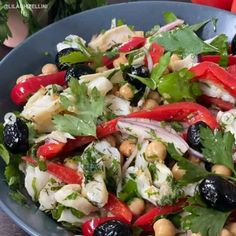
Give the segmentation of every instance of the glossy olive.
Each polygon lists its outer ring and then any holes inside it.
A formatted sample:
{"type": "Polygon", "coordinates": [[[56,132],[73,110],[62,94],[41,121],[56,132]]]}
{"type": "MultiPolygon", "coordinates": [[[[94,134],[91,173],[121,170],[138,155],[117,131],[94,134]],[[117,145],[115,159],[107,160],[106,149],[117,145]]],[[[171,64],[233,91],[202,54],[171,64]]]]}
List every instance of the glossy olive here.
{"type": "Polygon", "coordinates": [[[59,70],[65,70],[69,68],[70,68],[71,64],[69,63],[64,63],[60,62],[60,58],[63,56],[70,54],[71,52],[78,51],[78,49],[70,48],[66,48],[62,50],[57,53],[55,59],[55,63],[57,66],[59,70]]]}
{"type": "Polygon", "coordinates": [[[233,55],[236,55],[236,34],[235,34],[232,40],[231,45],[231,51],[233,55]]]}
{"type": "Polygon", "coordinates": [[[187,142],[191,148],[192,148],[200,152],[201,152],[202,146],[200,138],[200,128],[203,127],[208,127],[207,124],[202,121],[201,121],[191,125],[190,125],[187,131],[187,142]]]}
{"type": "Polygon", "coordinates": [[[133,106],[137,106],[138,103],[143,96],[145,92],[145,87],[140,88],[136,93],[135,93],[133,97],[130,101],[130,105],[133,106]]]}
{"type": "Polygon", "coordinates": [[[128,224],[126,224],[118,220],[110,220],[98,226],[95,230],[93,236],[132,236],[132,232],[131,229],[128,224]]]}
{"type": "Polygon", "coordinates": [[[73,65],[67,70],[66,74],[65,79],[67,82],[72,78],[80,79],[79,78],[80,76],[90,74],[92,74],[96,72],[88,66],[83,64],[75,64],[73,65]]]}
{"type": "Polygon", "coordinates": [[[236,186],[222,177],[215,175],[210,175],[202,181],[199,185],[199,191],[202,198],[207,204],[208,205],[213,208],[222,211],[230,211],[236,208],[236,186]]]}
{"type": "Polygon", "coordinates": [[[138,76],[145,78],[148,78],[150,75],[148,68],[143,65],[137,64],[139,65],[133,65],[125,71],[124,71],[123,75],[125,80],[134,86],[139,90],[140,89],[147,86],[144,85],[144,84],[137,79],[130,76],[129,74],[135,75],[138,76]]]}
{"type": "Polygon", "coordinates": [[[18,117],[14,123],[7,124],[4,126],[3,133],[3,139],[5,147],[11,152],[14,153],[21,153],[26,152],[29,148],[29,139],[28,141],[29,136],[29,132],[28,128],[26,124],[22,119],[19,118],[18,117]]]}

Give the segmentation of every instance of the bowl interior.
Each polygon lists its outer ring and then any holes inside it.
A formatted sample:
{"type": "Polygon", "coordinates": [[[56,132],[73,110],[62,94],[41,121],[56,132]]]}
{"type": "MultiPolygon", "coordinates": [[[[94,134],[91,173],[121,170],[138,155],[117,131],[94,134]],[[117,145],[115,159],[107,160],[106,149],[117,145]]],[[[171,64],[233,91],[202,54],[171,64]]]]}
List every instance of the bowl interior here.
{"type": "MultiPolygon", "coordinates": [[[[40,73],[40,69],[44,63],[54,62],[54,58],[56,53],[56,44],[64,39],[68,34],[78,34],[88,41],[95,34],[110,27],[111,19],[115,18],[124,20],[129,25],[134,25],[136,29],[148,31],[155,24],[163,24],[162,15],[164,11],[172,11],[180,18],[184,19],[187,23],[192,24],[214,17],[219,19],[215,33],[210,23],[201,33],[203,38],[210,38],[219,33],[225,33],[231,40],[236,30],[236,16],[228,12],[212,8],[191,4],[175,2],[146,2],[137,2],[114,5],[96,9],[81,13],[62,20],[42,30],[31,37],[10,53],[0,64],[0,115],[1,119],[6,112],[16,110],[16,107],[11,103],[10,96],[10,91],[14,84],[17,77],[23,74],[33,73],[34,74],[40,73]]],[[[48,216],[37,209],[37,206],[33,203],[27,208],[19,205],[10,199],[8,194],[9,190],[4,180],[4,164],[0,160],[0,186],[1,192],[0,201],[0,205],[5,212],[25,230],[32,235],[59,235],[61,236],[71,234],[63,229],[48,216]]]]}

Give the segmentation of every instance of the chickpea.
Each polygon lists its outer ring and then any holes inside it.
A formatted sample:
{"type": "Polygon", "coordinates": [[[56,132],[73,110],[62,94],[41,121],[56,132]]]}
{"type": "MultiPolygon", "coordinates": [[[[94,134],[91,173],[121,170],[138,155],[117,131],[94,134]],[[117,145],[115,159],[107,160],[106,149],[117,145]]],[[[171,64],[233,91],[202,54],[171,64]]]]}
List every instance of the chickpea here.
{"type": "Polygon", "coordinates": [[[147,110],[151,110],[155,107],[159,105],[158,104],[157,101],[156,101],[152,99],[148,99],[144,102],[143,109],[147,110]]]}
{"type": "Polygon", "coordinates": [[[168,64],[168,69],[171,71],[173,71],[173,66],[175,62],[181,60],[181,58],[176,54],[172,54],[172,55],[170,59],[169,66],[168,64]]]}
{"type": "Polygon", "coordinates": [[[132,213],[136,216],[140,215],[144,212],[145,208],[145,203],[143,199],[139,198],[134,198],[130,203],[128,206],[132,213]]]}
{"type": "Polygon", "coordinates": [[[200,164],[201,162],[201,160],[193,156],[189,156],[188,160],[194,164],[200,164]]]}
{"type": "Polygon", "coordinates": [[[229,223],[226,227],[234,236],[236,236],[236,222],[231,222],[233,223],[229,223]]]}
{"type": "Polygon", "coordinates": [[[120,87],[119,92],[120,96],[127,100],[128,100],[132,99],[134,95],[133,91],[131,87],[127,82],[125,85],[124,83],[124,85],[120,87]]]}
{"type": "Polygon", "coordinates": [[[153,141],[149,144],[148,145],[145,151],[145,156],[146,160],[151,162],[157,160],[161,162],[163,162],[165,159],[167,154],[166,147],[162,142],[158,141],[154,140],[156,141],[153,141]]]}
{"type": "Polygon", "coordinates": [[[45,75],[52,74],[58,72],[58,68],[57,67],[55,64],[47,63],[49,64],[45,64],[42,68],[42,74],[45,75]]]}
{"type": "Polygon", "coordinates": [[[24,75],[23,75],[17,78],[16,82],[17,84],[25,81],[25,80],[34,76],[34,74],[26,74],[24,75]]]}
{"type": "Polygon", "coordinates": [[[113,95],[118,96],[120,95],[119,91],[119,87],[120,88],[118,84],[114,84],[112,90],[111,91],[113,95]]]}
{"type": "Polygon", "coordinates": [[[116,140],[114,136],[110,135],[105,138],[108,143],[113,147],[117,146],[116,145],[116,140]]]}
{"type": "Polygon", "coordinates": [[[127,58],[126,58],[125,54],[120,54],[120,56],[116,59],[113,61],[113,65],[115,68],[121,66],[119,65],[124,64],[128,62],[127,58]]]}
{"type": "Polygon", "coordinates": [[[161,98],[158,92],[154,91],[152,91],[148,94],[148,98],[151,99],[155,100],[158,104],[160,102],[161,98]]]}
{"type": "Polygon", "coordinates": [[[98,67],[96,70],[97,73],[100,73],[108,70],[109,69],[105,66],[101,66],[103,67],[98,67]]]}
{"type": "Polygon", "coordinates": [[[174,178],[177,180],[181,179],[185,174],[187,172],[184,170],[179,168],[179,167],[176,162],[175,164],[172,168],[172,173],[174,178]]]}
{"type": "Polygon", "coordinates": [[[170,220],[162,218],[164,219],[157,220],[154,224],[153,227],[154,228],[155,236],[175,236],[176,232],[176,230],[174,226],[170,220]]]}
{"type": "Polygon", "coordinates": [[[128,157],[132,154],[134,150],[136,145],[135,144],[133,140],[126,140],[122,142],[119,149],[121,153],[122,154],[127,157],[128,157]]]}
{"type": "Polygon", "coordinates": [[[221,232],[220,236],[233,236],[235,235],[228,230],[229,229],[224,228],[221,232]]]}
{"type": "Polygon", "coordinates": [[[211,172],[222,175],[227,176],[231,176],[231,170],[227,167],[223,165],[220,165],[216,164],[212,166],[211,171],[211,172]]]}
{"type": "Polygon", "coordinates": [[[192,233],[191,236],[201,236],[201,234],[199,233],[192,233]]]}

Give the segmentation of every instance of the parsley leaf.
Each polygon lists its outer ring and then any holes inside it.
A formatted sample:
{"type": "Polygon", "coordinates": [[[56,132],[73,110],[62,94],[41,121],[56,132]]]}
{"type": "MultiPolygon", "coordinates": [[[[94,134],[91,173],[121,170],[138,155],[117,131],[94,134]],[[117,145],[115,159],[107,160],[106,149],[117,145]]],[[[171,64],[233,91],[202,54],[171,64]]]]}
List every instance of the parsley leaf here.
{"type": "Polygon", "coordinates": [[[155,42],[159,44],[160,45],[164,46],[166,51],[174,52],[183,55],[183,57],[185,57],[191,54],[196,55],[203,53],[207,53],[214,52],[218,53],[219,51],[217,48],[210,45],[201,40],[194,32],[186,27],[184,28],[178,29],[166,32],[164,32],[157,34],[150,39],[151,42],[155,42]]]}
{"type": "Polygon", "coordinates": [[[136,197],[139,197],[139,195],[136,182],[134,180],[130,179],[124,184],[124,185],[121,192],[118,195],[120,200],[126,202],[130,201],[131,200],[136,197]]]}
{"type": "Polygon", "coordinates": [[[167,24],[172,22],[176,20],[177,20],[177,18],[174,13],[170,12],[166,12],[163,14],[164,20],[164,22],[167,24]]]}
{"type": "Polygon", "coordinates": [[[61,94],[60,99],[62,106],[66,109],[71,112],[72,107],[75,113],[70,114],[58,115],[54,116],[53,121],[56,128],[58,130],[69,133],[76,136],[81,135],[89,135],[96,136],[96,122],[98,117],[102,115],[103,111],[104,103],[104,98],[96,88],[93,88],[89,94],[87,86],[83,82],[81,85],[77,79],[71,79],[69,83],[69,89],[66,94],[61,94]],[[72,97],[73,98],[73,102],[69,99],[72,97]]]}
{"type": "Polygon", "coordinates": [[[25,195],[23,194],[18,190],[16,191],[10,191],[9,194],[10,198],[15,201],[21,205],[25,206],[26,204],[27,206],[27,199],[25,195]]]}
{"type": "Polygon", "coordinates": [[[235,140],[233,135],[229,132],[223,133],[224,132],[218,130],[214,132],[209,128],[207,127],[201,127],[200,132],[201,142],[203,146],[202,152],[204,156],[207,160],[208,161],[214,164],[221,164],[226,166],[230,169],[236,174],[236,172],[234,168],[234,165],[232,155],[232,151],[234,144],[235,140]]]}
{"type": "Polygon", "coordinates": [[[182,225],[184,229],[189,229],[194,233],[199,233],[203,236],[219,236],[230,213],[231,212],[222,212],[208,207],[203,204],[201,200],[199,195],[190,198],[188,202],[191,204],[183,209],[190,214],[186,216],[182,219],[182,225]]]}
{"type": "Polygon", "coordinates": [[[6,164],[9,164],[10,158],[9,152],[8,151],[3,144],[0,144],[0,155],[6,164]]]}
{"type": "Polygon", "coordinates": [[[191,183],[194,183],[199,181],[203,179],[211,173],[205,170],[205,169],[198,165],[194,164],[183,157],[177,152],[173,144],[171,142],[167,147],[168,154],[172,157],[171,158],[177,161],[179,168],[185,170],[185,174],[184,175],[178,182],[180,185],[185,186],[191,183]]]}
{"type": "Polygon", "coordinates": [[[189,81],[195,76],[192,72],[188,71],[189,70],[185,68],[175,72],[166,75],[161,78],[158,84],[158,90],[161,95],[169,102],[176,102],[186,100],[191,101],[193,100],[201,94],[201,91],[198,83],[197,82],[193,82],[189,81]]]}

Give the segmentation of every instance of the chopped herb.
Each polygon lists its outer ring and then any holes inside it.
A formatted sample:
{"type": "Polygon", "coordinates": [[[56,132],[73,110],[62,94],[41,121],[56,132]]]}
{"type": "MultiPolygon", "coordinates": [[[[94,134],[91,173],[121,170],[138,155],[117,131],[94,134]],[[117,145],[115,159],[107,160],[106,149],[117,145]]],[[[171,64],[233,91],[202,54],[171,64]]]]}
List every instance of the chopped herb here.
{"type": "Polygon", "coordinates": [[[153,35],[158,32],[159,28],[160,30],[160,25],[158,24],[156,25],[154,25],[153,28],[152,28],[144,34],[146,35],[144,36],[148,37],[153,35]]]}
{"type": "Polygon", "coordinates": [[[67,200],[75,200],[79,195],[79,193],[78,192],[74,192],[70,194],[64,199],[67,200]]]}
{"type": "Polygon", "coordinates": [[[183,186],[188,185],[188,184],[197,182],[203,179],[209,175],[211,173],[205,170],[205,169],[198,165],[194,164],[183,157],[177,152],[173,144],[168,144],[167,149],[168,153],[172,159],[173,159],[178,162],[177,163],[179,167],[179,168],[185,170],[186,173],[184,175],[178,182],[179,184],[183,186]]]}
{"type": "Polygon", "coordinates": [[[174,13],[170,12],[166,12],[163,14],[164,20],[164,22],[167,24],[175,21],[176,19],[177,21],[177,18],[174,13]]]}
{"type": "Polygon", "coordinates": [[[180,28],[182,29],[171,30],[173,31],[164,32],[157,34],[150,39],[151,42],[155,42],[163,46],[166,50],[167,51],[174,52],[181,55],[185,57],[191,54],[196,55],[198,55],[204,53],[219,53],[219,50],[215,47],[206,43],[202,40],[191,30],[187,28],[180,28]]]}
{"type": "Polygon", "coordinates": [[[71,106],[74,106],[75,110],[75,113],[71,114],[58,115],[54,116],[53,121],[56,129],[65,132],[69,133],[74,136],[83,135],[89,135],[96,136],[96,126],[97,118],[102,115],[104,106],[104,98],[96,88],[93,88],[89,95],[88,88],[84,83],[80,84],[78,80],[74,79],[70,79],[69,86],[70,90],[67,93],[67,95],[60,95],[60,100],[65,109],[70,110],[71,106]],[[73,104],[67,96],[72,96],[75,100],[73,104]]]}
{"type": "Polygon", "coordinates": [[[36,184],[37,186],[37,180],[35,176],[32,181],[32,188],[34,192],[34,197],[33,198],[36,202],[38,199],[39,193],[37,189],[37,188],[36,184]]]}
{"type": "Polygon", "coordinates": [[[60,218],[63,211],[66,207],[64,205],[60,204],[58,204],[56,208],[55,206],[54,210],[53,208],[51,212],[53,219],[58,220],[60,218]]]}
{"type": "Polygon", "coordinates": [[[174,72],[166,75],[161,78],[159,83],[158,84],[158,90],[161,95],[169,102],[188,101],[192,101],[201,94],[200,85],[196,82],[191,82],[191,80],[194,76],[194,74],[187,69],[185,68],[184,68],[179,71],[174,72]]]}
{"type": "Polygon", "coordinates": [[[204,156],[207,160],[208,161],[214,164],[221,164],[226,166],[230,169],[236,174],[233,161],[232,152],[234,146],[235,138],[234,140],[234,135],[229,132],[223,133],[222,131],[216,130],[214,133],[210,128],[206,127],[201,127],[200,132],[201,142],[203,146],[202,152],[204,156]]]}
{"type": "Polygon", "coordinates": [[[16,191],[10,191],[9,194],[10,198],[15,201],[21,205],[26,206],[27,204],[27,199],[25,195],[18,190],[16,191]]]}
{"type": "Polygon", "coordinates": [[[228,212],[222,212],[208,207],[204,204],[202,204],[202,202],[199,197],[195,197],[190,199],[189,203],[191,204],[183,209],[190,214],[186,216],[182,219],[182,224],[183,228],[187,230],[191,230],[194,233],[199,233],[203,236],[218,236],[222,230],[225,224],[230,213],[228,212]]]}
{"type": "Polygon", "coordinates": [[[37,163],[40,170],[41,171],[46,171],[47,170],[47,166],[45,161],[37,158],[37,163]]]}
{"type": "Polygon", "coordinates": [[[72,214],[78,218],[82,218],[82,217],[86,215],[80,211],[77,210],[73,208],[70,208],[72,214]]]}
{"type": "Polygon", "coordinates": [[[10,156],[8,151],[3,144],[0,144],[0,155],[6,164],[8,165],[10,161],[10,156]]]}
{"type": "Polygon", "coordinates": [[[121,192],[118,195],[119,199],[125,202],[131,201],[133,198],[138,197],[140,196],[138,192],[137,186],[136,182],[132,179],[129,179],[124,185],[121,192]]]}

